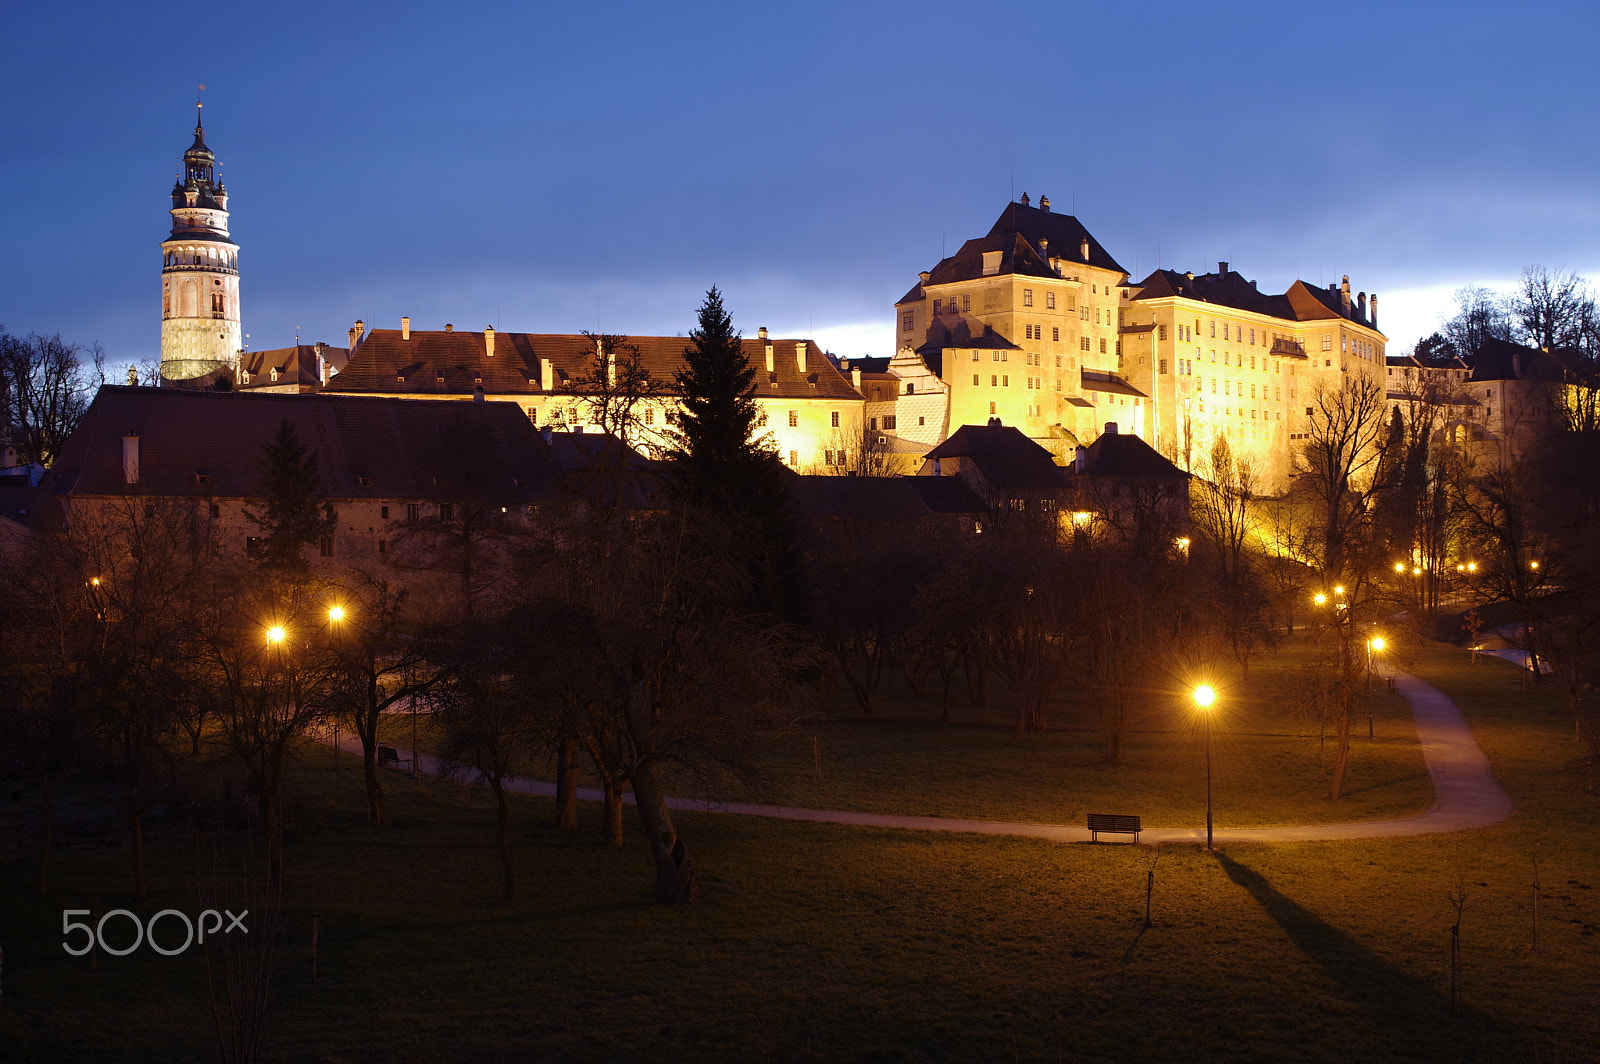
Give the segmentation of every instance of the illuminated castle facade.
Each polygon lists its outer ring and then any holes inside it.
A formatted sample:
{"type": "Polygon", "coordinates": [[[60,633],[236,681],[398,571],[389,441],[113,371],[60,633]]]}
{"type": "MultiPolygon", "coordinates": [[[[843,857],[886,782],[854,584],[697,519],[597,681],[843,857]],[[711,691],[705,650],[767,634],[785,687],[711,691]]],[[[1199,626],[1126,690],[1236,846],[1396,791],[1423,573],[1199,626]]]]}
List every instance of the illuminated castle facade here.
{"type": "Polygon", "coordinates": [[[183,155],[181,172],[171,192],[171,233],[163,242],[162,293],[161,374],[165,380],[191,380],[220,370],[237,371],[242,339],[239,297],[238,247],[229,236],[226,187],[216,178],[216,158],[206,143],[198,113],[193,142],[183,155]]]}
{"type": "Polygon", "coordinates": [[[991,417],[1018,428],[1064,460],[1107,429],[1139,436],[1184,469],[1204,474],[1211,446],[1219,436],[1227,438],[1234,454],[1249,458],[1261,486],[1276,491],[1287,482],[1292,457],[1318,390],[1340,390],[1356,375],[1382,380],[1386,338],[1377,330],[1377,297],[1351,293],[1348,277],[1325,289],[1297,281],[1281,294],[1266,294],[1223,262],[1212,275],[1158,271],[1136,283],[1075,217],[1050,212],[1048,197],[1032,207],[1027,196],[1007,207],[986,236],[971,240],[928,272],[895,304],[897,351],[885,367],[897,385],[893,400],[866,403],[868,428],[926,450],[964,424],[986,424],[991,417]]]}

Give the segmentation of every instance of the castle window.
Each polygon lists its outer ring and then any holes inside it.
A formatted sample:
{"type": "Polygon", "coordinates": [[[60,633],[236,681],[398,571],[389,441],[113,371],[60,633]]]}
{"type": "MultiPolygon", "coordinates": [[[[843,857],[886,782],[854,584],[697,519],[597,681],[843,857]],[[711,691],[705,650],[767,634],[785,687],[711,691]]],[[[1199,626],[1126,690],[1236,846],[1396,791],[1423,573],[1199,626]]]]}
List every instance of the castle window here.
{"type": "Polygon", "coordinates": [[[788,427],[798,427],[798,412],[794,410],[790,410],[788,413],[788,427]]]}
{"type": "Polygon", "coordinates": [[[330,536],[324,536],[319,538],[319,556],[326,558],[330,558],[334,556],[334,537],[330,536]]]}
{"type": "Polygon", "coordinates": [[[406,519],[410,522],[417,522],[420,518],[420,504],[416,503],[408,503],[406,506],[406,519]]]}
{"type": "Polygon", "coordinates": [[[1321,343],[1321,351],[1331,351],[1332,347],[1332,336],[1326,334],[1322,336],[1321,343]]]}
{"type": "Polygon", "coordinates": [[[836,428],[840,427],[840,413],[837,411],[832,411],[830,414],[831,427],[836,428]]]}
{"type": "Polygon", "coordinates": [[[1056,295],[1053,291],[1046,293],[1046,309],[1056,309],[1056,295]]]}
{"type": "Polygon", "coordinates": [[[906,386],[906,394],[909,395],[915,394],[915,389],[916,387],[915,382],[908,382],[906,386]]]}
{"type": "Polygon", "coordinates": [[[453,521],[455,518],[455,509],[453,504],[449,503],[439,503],[438,516],[441,521],[453,521]]]}
{"type": "Polygon", "coordinates": [[[972,352],[972,361],[980,361],[980,354],[978,350],[974,349],[972,352]]]}
{"type": "Polygon", "coordinates": [[[897,415],[885,415],[882,420],[883,422],[883,429],[886,431],[894,431],[897,426],[897,415]]]}
{"type": "Polygon", "coordinates": [[[970,311],[971,305],[971,299],[970,295],[962,295],[962,311],[970,311]]]}
{"type": "Polygon", "coordinates": [[[389,543],[387,539],[379,538],[377,541],[377,553],[382,554],[387,554],[389,551],[389,543]]]}
{"type": "Polygon", "coordinates": [[[1009,387],[1009,375],[1002,375],[1002,386],[1009,387]]]}
{"type": "Polygon", "coordinates": [[[1060,327],[1052,327],[1052,342],[1060,342],[1060,327]]]}
{"type": "Polygon", "coordinates": [[[998,375],[991,375],[991,387],[997,387],[999,378],[998,379],[998,375]]]}
{"type": "Polygon", "coordinates": [[[1023,294],[1023,305],[1027,307],[1033,307],[1033,293],[1032,289],[1024,289],[1023,294]]]}
{"type": "Polygon", "coordinates": [[[908,332],[912,331],[914,322],[914,313],[907,313],[902,316],[902,330],[908,332]]]}
{"type": "Polygon", "coordinates": [[[209,517],[212,519],[218,519],[220,516],[220,508],[219,504],[213,503],[209,507],[209,517]]]}
{"type": "Polygon", "coordinates": [[[382,505],[380,508],[380,518],[384,520],[388,520],[390,516],[390,509],[388,505],[382,505]]]}
{"type": "Polygon", "coordinates": [[[798,466],[798,452],[795,450],[789,450],[789,464],[792,466],[798,466]]]}
{"type": "Polygon", "coordinates": [[[649,425],[654,425],[654,409],[650,407],[647,407],[644,412],[644,424],[649,425]]]}
{"type": "Polygon", "coordinates": [[[942,312],[942,299],[935,299],[933,302],[933,312],[936,317],[942,312]]]}
{"type": "Polygon", "coordinates": [[[1105,339],[1101,338],[1098,344],[1100,354],[1105,354],[1107,351],[1107,343],[1105,339]]]}

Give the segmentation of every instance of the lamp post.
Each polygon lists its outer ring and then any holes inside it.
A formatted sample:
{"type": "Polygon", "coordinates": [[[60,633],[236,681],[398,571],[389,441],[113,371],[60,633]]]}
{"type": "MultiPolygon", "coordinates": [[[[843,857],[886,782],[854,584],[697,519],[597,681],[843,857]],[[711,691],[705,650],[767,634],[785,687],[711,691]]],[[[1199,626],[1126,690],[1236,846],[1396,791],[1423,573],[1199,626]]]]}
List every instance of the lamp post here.
{"type": "MultiPolygon", "coordinates": [[[[330,631],[330,641],[336,649],[339,644],[340,623],[346,618],[346,612],[342,605],[334,604],[328,608],[328,616],[330,631]]],[[[333,762],[337,767],[340,735],[339,719],[335,715],[332,727],[332,754],[333,762]]]]}
{"type": "Polygon", "coordinates": [[[1373,660],[1374,653],[1383,651],[1386,644],[1382,636],[1375,636],[1367,641],[1367,700],[1369,731],[1369,740],[1374,739],[1374,722],[1372,698],[1373,660]]]}
{"type": "Polygon", "coordinates": [[[1212,717],[1211,708],[1215,700],[1215,690],[1209,685],[1200,685],[1193,690],[1193,699],[1205,719],[1206,803],[1206,850],[1213,850],[1213,825],[1211,747],[1212,717]]]}

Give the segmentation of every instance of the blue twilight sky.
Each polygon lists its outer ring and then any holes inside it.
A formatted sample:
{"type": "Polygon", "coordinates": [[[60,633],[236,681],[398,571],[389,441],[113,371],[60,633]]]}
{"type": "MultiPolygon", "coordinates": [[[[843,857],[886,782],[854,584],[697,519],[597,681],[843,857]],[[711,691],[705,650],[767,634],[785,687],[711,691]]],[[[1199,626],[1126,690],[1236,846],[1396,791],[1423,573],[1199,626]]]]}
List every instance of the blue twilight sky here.
{"type": "Polygon", "coordinates": [[[1137,279],[1158,266],[1204,272],[1223,259],[1267,289],[1339,279],[1382,296],[1382,325],[1396,352],[1432,328],[1458,285],[1506,283],[1531,262],[1600,275],[1600,156],[1595,119],[1600,13],[1596,3],[1309,3],[903,2],[438,3],[280,0],[274,3],[61,2],[4,4],[0,176],[0,325],[104,344],[113,367],[156,355],[159,338],[159,249],[177,157],[189,143],[196,83],[205,82],[207,138],[221,159],[241,258],[243,325],[254,349],[320,339],[341,345],[354,318],[391,328],[407,313],[418,327],[667,334],[688,330],[703,290],[721,285],[739,328],[816,337],[841,355],[890,354],[893,301],[945,252],[985,232],[1013,194],[1050,195],[1055,210],[1075,213],[1137,279]]]}

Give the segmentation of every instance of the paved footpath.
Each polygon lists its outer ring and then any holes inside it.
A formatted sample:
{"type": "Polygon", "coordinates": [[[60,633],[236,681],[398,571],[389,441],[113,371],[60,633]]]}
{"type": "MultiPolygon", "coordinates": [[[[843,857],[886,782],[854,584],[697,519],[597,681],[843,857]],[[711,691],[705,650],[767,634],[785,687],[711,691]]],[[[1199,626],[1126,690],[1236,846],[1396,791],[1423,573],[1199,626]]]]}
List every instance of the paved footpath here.
{"type": "MultiPolygon", "coordinates": [[[[1428,812],[1405,819],[1252,829],[1215,829],[1216,842],[1311,841],[1408,836],[1450,832],[1493,825],[1509,816],[1514,807],[1510,797],[1497,782],[1487,760],[1454,702],[1445,693],[1408,674],[1396,673],[1399,691],[1411,705],[1422,751],[1434,786],[1435,800],[1428,812]]],[[[1035,837],[1064,842],[1087,842],[1091,838],[1087,828],[1071,825],[953,819],[668,798],[668,805],[674,809],[902,829],[1035,837]]],[[[1204,841],[1204,828],[1191,829],[1145,829],[1138,839],[1144,844],[1204,841]]],[[[507,783],[513,792],[554,797],[554,783],[518,778],[507,783]]],[[[437,758],[423,754],[420,767],[426,775],[440,775],[445,768],[437,758]]],[[[579,799],[597,801],[603,797],[598,789],[579,789],[579,799]]],[[[359,743],[341,739],[340,748],[359,753],[359,743]]],[[[410,757],[409,751],[399,750],[400,758],[410,757]]],[[[634,801],[631,793],[624,796],[626,803],[634,801]]]]}

